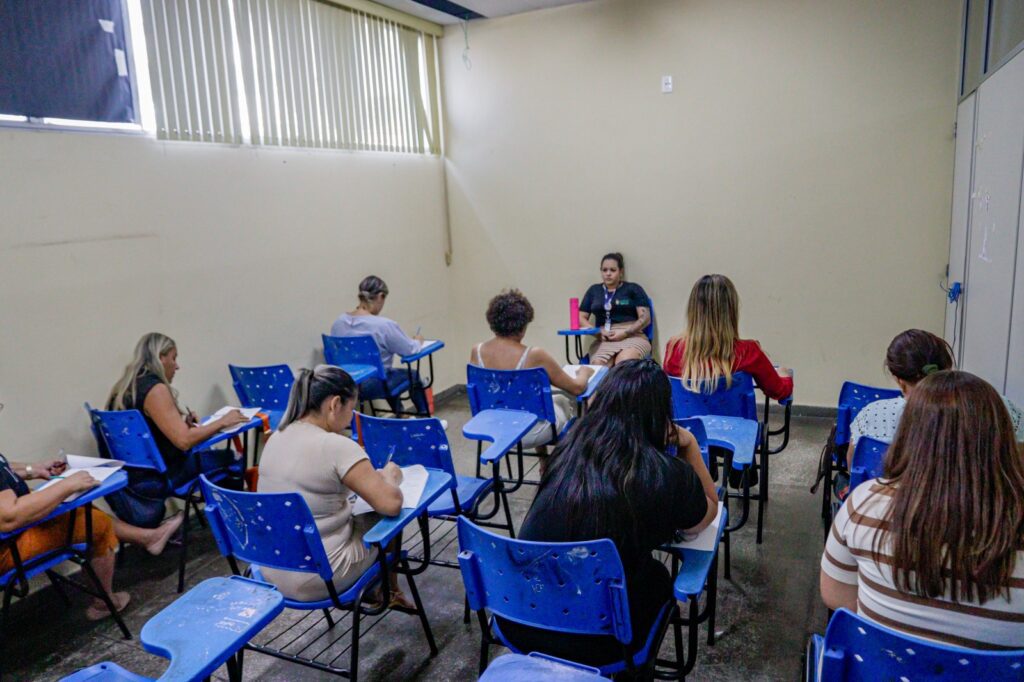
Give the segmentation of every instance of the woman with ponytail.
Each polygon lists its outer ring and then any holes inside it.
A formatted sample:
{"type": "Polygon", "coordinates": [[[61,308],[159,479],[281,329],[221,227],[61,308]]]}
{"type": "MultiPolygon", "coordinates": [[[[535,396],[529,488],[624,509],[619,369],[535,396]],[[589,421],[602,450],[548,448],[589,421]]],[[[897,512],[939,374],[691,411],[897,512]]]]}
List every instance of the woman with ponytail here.
{"type": "Polygon", "coordinates": [[[177,391],[170,385],[180,367],[177,363],[178,351],[174,340],[161,333],[146,333],[137,343],[132,360],[112,389],[106,405],[108,410],[139,410],[143,415],[167,469],[166,476],[147,470],[129,469],[129,487],[106,498],[118,517],[134,525],[149,528],[157,527],[166,512],[165,502],[171,491],[167,484],[168,478],[174,487],[182,485],[202,473],[227,469],[233,474],[225,484],[241,487],[241,458],[236,459],[233,451],[220,449],[195,453],[187,452],[223,429],[247,421],[238,410],[233,410],[218,420],[206,425],[198,425],[195,414],[185,411],[179,404],[177,391]]]}
{"type": "MultiPolygon", "coordinates": [[[[423,338],[418,333],[412,337],[407,336],[395,321],[381,315],[389,290],[384,281],[378,277],[371,275],[363,279],[359,286],[358,305],[353,311],[342,314],[332,325],[330,335],[339,337],[368,335],[373,337],[380,351],[383,366],[387,374],[386,386],[381,379],[374,377],[363,382],[361,389],[365,398],[384,397],[395,414],[402,411],[401,399],[389,397],[391,390],[409,379],[409,371],[403,367],[393,367],[394,356],[410,355],[419,351],[423,345],[423,338]]],[[[429,405],[419,374],[414,371],[409,392],[410,397],[417,411],[423,415],[429,415],[429,405]]]]}
{"type": "MultiPolygon", "coordinates": [[[[364,545],[362,537],[380,518],[376,515],[395,516],[401,511],[403,499],[400,487],[402,471],[390,461],[381,471],[374,469],[365,451],[343,432],[351,423],[357,398],[357,387],[350,375],[338,367],[320,364],[312,370],[302,369],[293,385],[287,409],[276,434],[267,442],[260,461],[260,492],[299,492],[307,502],[315,520],[334,573],[334,584],[339,594],[355,582],[376,561],[376,554],[364,545]],[[353,516],[350,496],[354,492],[378,513],[353,516]]],[[[287,597],[305,602],[328,598],[326,587],[318,575],[266,568],[262,573],[287,597]]],[[[392,586],[392,604],[412,608],[394,582],[392,586]]]]}

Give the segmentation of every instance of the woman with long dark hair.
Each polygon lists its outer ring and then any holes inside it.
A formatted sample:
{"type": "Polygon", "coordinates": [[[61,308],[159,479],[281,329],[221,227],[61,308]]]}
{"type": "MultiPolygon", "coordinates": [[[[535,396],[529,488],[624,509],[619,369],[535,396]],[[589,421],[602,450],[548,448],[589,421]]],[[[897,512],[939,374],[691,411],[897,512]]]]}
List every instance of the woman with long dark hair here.
{"type": "Polygon", "coordinates": [[[896,434],[885,460],[883,476],[854,488],[835,518],[821,563],[820,587],[823,600],[831,609],[846,607],[881,624],[919,636],[958,646],[985,649],[1024,649],[1024,465],[1007,408],[994,388],[969,372],[938,371],[920,380],[909,395],[896,434]]]}
{"type": "MultiPolygon", "coordinates": [[[[588,410],[555,450],[519,536],[525,540],[557,542],[609,538],[615,543],[626,574],[635,650],[640,648],[661,606],[672,596],[672,583],[667,569],[651,555],[656,548],[671,540],[678,529],[700,531],[712,522],[717,512],[717,492],[692,435],[672,423],[670,383],[660,367],[651,360],[631,360],[616,364],[608,373],[588,410]],[[674,445],[679,456],[668,454],[674,445]]],[[[499,628],[522,651],[537,651],[597,666],[616,661],[622,650],[611,637],[570,635],[525,626],[502,620],[499,628]]]]}

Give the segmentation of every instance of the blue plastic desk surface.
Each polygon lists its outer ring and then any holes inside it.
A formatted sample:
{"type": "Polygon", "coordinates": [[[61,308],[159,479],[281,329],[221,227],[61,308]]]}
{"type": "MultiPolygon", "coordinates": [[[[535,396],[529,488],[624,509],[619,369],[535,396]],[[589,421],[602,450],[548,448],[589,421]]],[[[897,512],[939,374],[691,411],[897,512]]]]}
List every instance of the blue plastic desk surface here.
{"type": "Polygon", "coordinates": [[[159,680],[198,680],[210,675],[280,613],[284,607],[284,597],[274,586],[237,576],[211,578],[194,587],[152,618],[143,626],[140,637],[145,651],[171,659],[171,664],[159,680]]]}
{"type": "Polygon", "coordinates": [[[375,544],[386,545],[411,522],[426,511],[430,504],[447,492],[452,489],[455,483],[452,476],[440,470],[428,468],[429,478],[418,505],[414,508],[403,508],[397,516],[384,518],[371,528],[363,537],[364,544],[370,548],[375,544]]]}
{"type": "Polygon", "coordinates": [[[584,328],[574,330],[572,329],[563,329],[556,332],[560,336],[590,336],[598,334],[600,330],[599,326],[598,327],[584,328]]]}
{"type": "MultiPolygon", "coordinates": [[[[230,440],[234,437],[257,428],[263,428],[263,420],[259,417],[254,417],[239,429],[230,433],[218,432],[205,441],[195,446],[189,451],[190,453],[199,452],[212,449],[216,445],[230,440]]],[[[207,421],[208,417],[200,421],[207,421]]]]}
{"type": "Polygon", "coordinates": [[[607,366],[595,365],[591,365],[595,372],[594,376],[590,378],[587,389],[577,397],[577,402],[583,402],[589,399],[596,391],[599,385],[604,379],[608,372],[607,366]]]}
{"type": "Polygon", "coordinates": [[[750,466],[753,461],[753,456],[757,446],[759,426],[756,421],[739,417],[701,415],[700,419],[704,423],[709,445],[724,448],[733,452],[732,468],[740,470],[750,466]]]}
{"type": "Polygon", "coordinates": [[[112,474],[95,488],[85,492],[75,500],[62,502],[47,516],[31,524],[26,525],[10,533],[0,533],[0,541],[16,535],[27,529],[67,513],[74,509],[81,507],[98,499],[126,487],[128,483],[128,477],[126,472],[122,470],[112,474]]]}
{"type": "Polygon", "coordinates": [[[728,523],[728,511],[724,508],[715,543],[717,549],[713,552],[689,549],[673,548],[669,550],[679,556],[682,561],[679,572],[674,581],[674,593],[678,601],[685,601],[691,597],[698,596],[702,593],[712,566],[715,555],[720,544],[723,532],[728,523]]]}
{"type": "Polygon", "coordinates": [[[489,463],[499,460],[524,437],[538,420],[537,416],[531,413],[519,410],[495,409],[487,409],[479,412],[463,426],[463,436],[469,439],[486,441],[493,443],[480,454],[481,463],[489,463]]]}
{"type": "Polygon", "coordinates": [[[580,665],[533,653],[526,655],[510,653],[495,659],[480,678],[480,682],[536,682],[543,681],[564,682],[591,681],[602,678],[598,669],[580,665]]]}
{"type": "Polygon", "coordinates": [[[415,353],[400,357],[401,363],[411,363],[430,355],[445,347],[444,342],[438,340],[426,346],[425,346],[415,353]]]}

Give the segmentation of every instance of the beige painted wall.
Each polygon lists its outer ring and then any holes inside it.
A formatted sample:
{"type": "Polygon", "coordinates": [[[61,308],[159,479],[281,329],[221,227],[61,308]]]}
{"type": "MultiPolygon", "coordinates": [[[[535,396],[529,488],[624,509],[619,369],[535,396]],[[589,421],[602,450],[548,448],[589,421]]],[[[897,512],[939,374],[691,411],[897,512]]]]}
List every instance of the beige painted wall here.
{"type": "Polygon", "coordinates": [[[464,68],[462,29],[449,27],[442,48],[448,130],[448,180],[455,245],[454,294],[463,349],[487,334],[483,312],[487,299],[502,287],[519,286],[531,297],[538,315],[526,341],[562,353],[556,330],[568,321],[567,299],[597,280],[598,258],[609,249],[625,252],[629,277],[645,286],[655,301],[661,345],[682,327],[686,296],[695,278],[707,272],[726,272],[738,286],[742,300],[741,333],[760,340],[773,359],[797,369],[797,403],[833,406],[843,378],[885,384],[881,361],[891,336],[913,325],[942,333],[943,299],[938,284],[947,260],[960,1],[772,0],[597,0],[583,4],[470,24],[471,71],[464,68]],[[661,75],[674,76],[675,93],[660,94],[661,75]]]}
{"type": "MultiPolygon", "coordinates": [[[[182,369],[175,381],[185,404],[202,412],[235,400],[226,363],[309,365],[320,351],[320,335],[340,312],[354,306],[358,280],[372,272],[384,278],[393,292],[384,311],[412,330],[421,323],[425,334],[444,338],[451,319],[443,252],[442,165],[436,157],[285,150],[259,150],[205,144],[165,143],[135,136],[0,130],[0,403],[0,452],[25,460],[52,455],[61,447],[70,452],[94,453],[82,402],[102,403],[142,332],[161,330],[178,340],[182,369]]],[[[454,353],[441,351],[439,388],[456,381],[454,353]]]]}

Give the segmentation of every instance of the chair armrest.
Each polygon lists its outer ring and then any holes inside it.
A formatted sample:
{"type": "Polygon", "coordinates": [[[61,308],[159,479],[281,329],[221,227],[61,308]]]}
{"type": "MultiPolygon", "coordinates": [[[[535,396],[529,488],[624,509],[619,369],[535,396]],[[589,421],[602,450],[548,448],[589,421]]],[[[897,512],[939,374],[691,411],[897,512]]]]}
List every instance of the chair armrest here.
{"type": "Polygon", "coordinates": [[[521,441],[539,419],[534,414],[519,410],[495,409],[481,410],[463,426],[463,434],[467,439],[491,442],[493,444],[480,454],[481,463],[488,464],[499,460],[521,441]]]}
{"type": "Polygon", "coordinates": [[[83,507],[100,498],[126,487],[128,483],[128,477],[126,472],[122,470],[112,474],[95,488],[84,492],[76,499],[62,502],[45,517],[34,522],[21,527],[14,531],[7,533],[0,533],[0,540],[5,540],[18,535],[28,529],[65,514],[77,508],[83,507]]]}
{"type": "MultiPolygon", "coordinates": [[[[212,449],[216,445],[230,440],[234,437],[257,428],[262,428],[263,424],[262,419],[256,415],[239,429],[229,432],[218,432],[206,440],[192,447],[187,454],[192,454],[212,449]]],[[[200,421],[206,421],[207,417],[200,421]]]]}
{"type": "Polygon", "coordinates": [[[456,485],[452,475],[436,469],[428,469],[429,477],[425,488],[417,506],[413,508],[403,508],[397,516],[384,518],[372,527],[363,537],[364,544],[368,547],[375,545],[385,546],[389,543],[410,523],[418,518],[421,514],[425,513],[430,504],[456,485]]]}
{"type": "Polygon", "coordinates": [[[605,366],[594,366],[594,373],[589,380],[586,390],[577,397],[577,402],[583,402],[589,399],[596,391],[601,382],[603,381],[608,372],[608,368],[605,366]]]}
{"type": "Polygon", "coordinates": [[[400,356],[400,361],[406,364],[410,364],[430,355],[445,347],[444,341],[435,341],[432,343],[423,347],[418,351],[410,355],[400,356]]]}
{"type": "Polygon", "coordinates": [[[599,326],[598,327],[584,328],[574,330],[572,329],[566,329],[558,330],[557,334],[560,336],[590,336],[598,334],[600,330],[599,326]]]}

